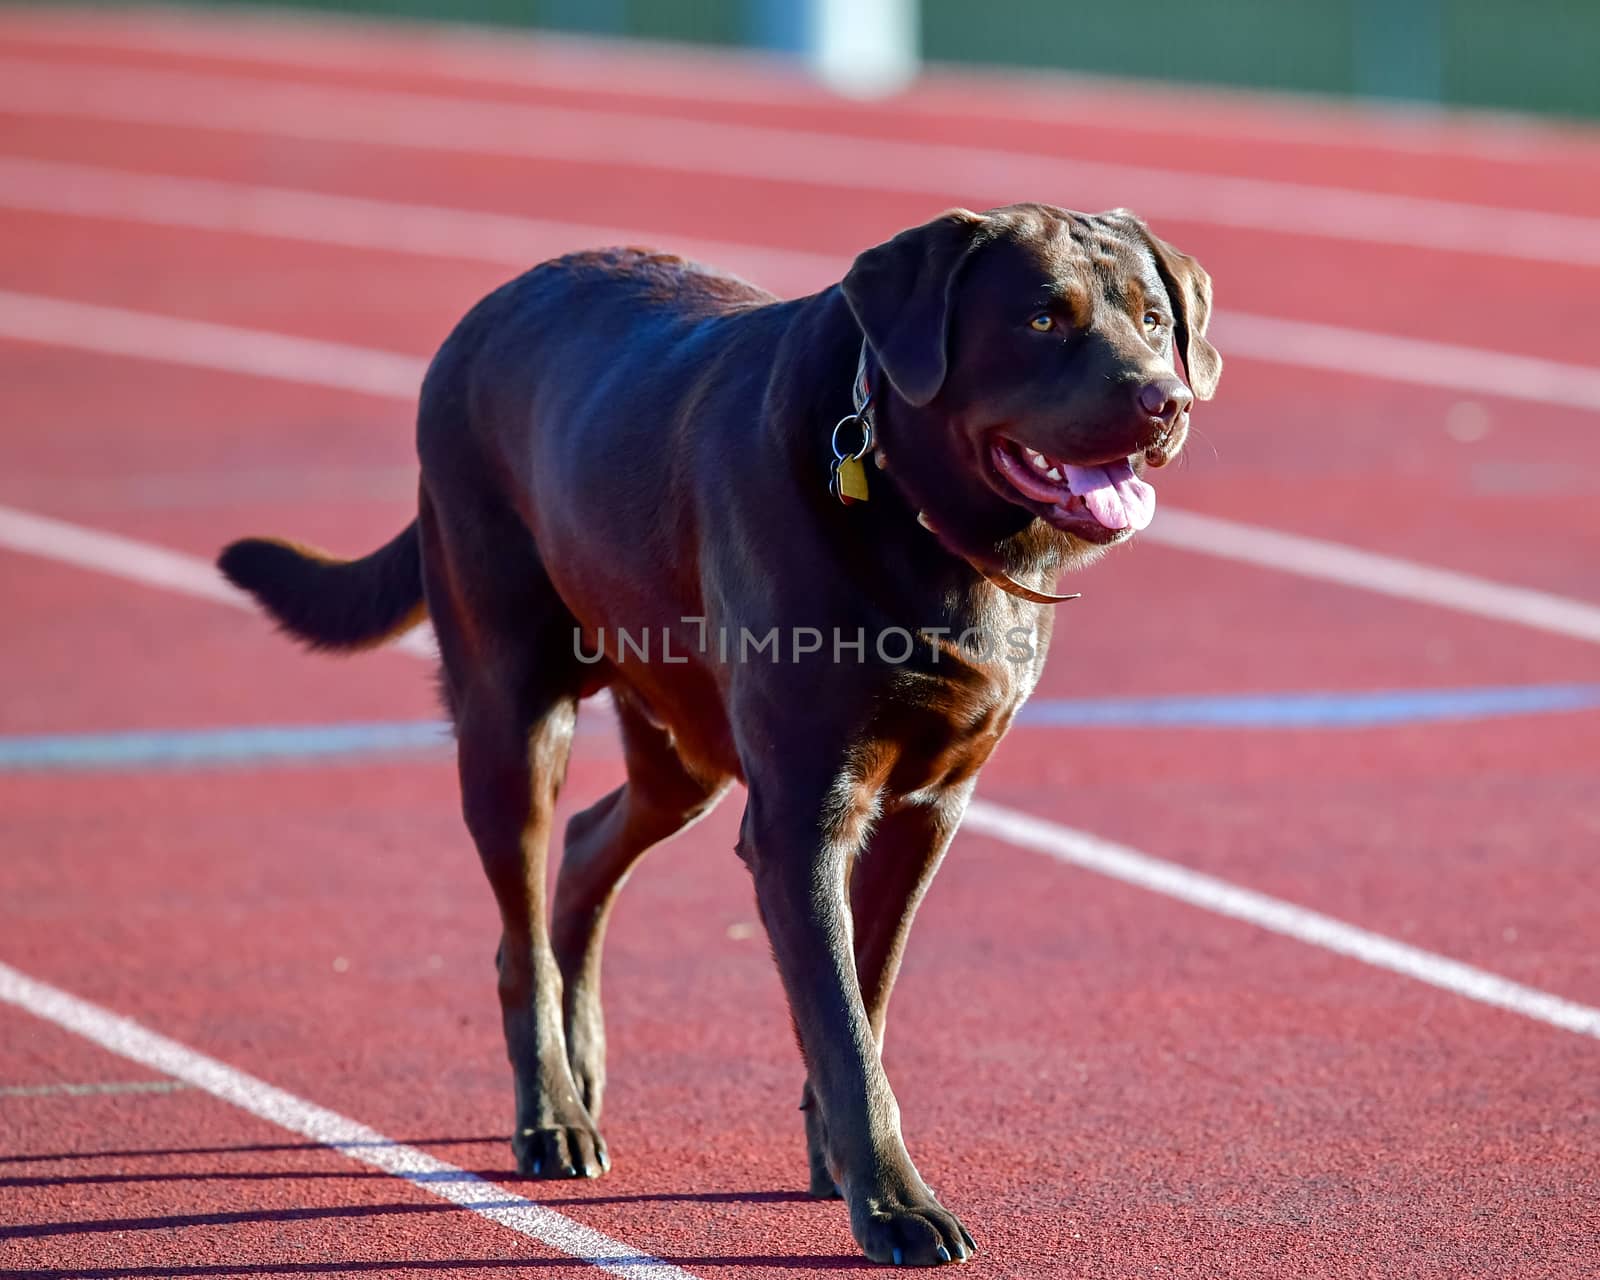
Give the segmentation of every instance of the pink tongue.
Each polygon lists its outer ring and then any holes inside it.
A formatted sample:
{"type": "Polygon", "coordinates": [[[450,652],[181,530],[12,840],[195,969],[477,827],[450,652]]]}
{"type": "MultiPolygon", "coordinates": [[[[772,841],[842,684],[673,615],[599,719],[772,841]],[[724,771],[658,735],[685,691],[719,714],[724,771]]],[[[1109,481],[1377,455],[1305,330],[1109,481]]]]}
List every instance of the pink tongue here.
{"type": "Polygon", "coordinates": [[[1082,497],[1088,510],[1101,525],[1109,529],[1131,528],[1141,530],[1149,525],[1154,514],[1155,494],[1153,487],[1133,474],[1131,466],[1127,461],[1117,461],[1101,467],[1064,466],[1064,476],[1072,492],[1082,497]]]}

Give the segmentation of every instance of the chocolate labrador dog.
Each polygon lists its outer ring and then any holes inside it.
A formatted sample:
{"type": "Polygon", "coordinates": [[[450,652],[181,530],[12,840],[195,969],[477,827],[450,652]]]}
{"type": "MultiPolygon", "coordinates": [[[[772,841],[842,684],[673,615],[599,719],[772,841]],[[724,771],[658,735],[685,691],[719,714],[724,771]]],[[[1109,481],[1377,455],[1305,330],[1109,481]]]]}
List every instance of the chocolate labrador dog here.
{"type": "Polygon", "coordinates": [[[1026,203],[979,214],[957,209],[861,254],[840,284],[791,302],[682,259],[629,248],[577,254],[542,264],[485,298],[455,329],[426,372],[417,420],[421,475],[418,518],[374,554],[347,563],[279,540],[244,539],[222,553],[221,567],[291,634],[315,648],[349,650],[378,644],[428,615],[438,635],[447,704],[456,729],[463,812],[499,906],[498,989],[515,1085],[514,1156],[523,1175],[596,1176],[610,1163],[597,1126],[605,1078],[599,966],[606,921],[619,886],[644,852],[704,814],[735,780],[748,788],[737,852],[749,870],[803,1051],[811,1191],[845,1198],[855,1239],[875,1261],[929,1265],[968,1258],[975,1243],[912,1166],[880,1058],[886,1010],[914,912],[960,821],[979,771],[1035,684],[1050,640],[1054,578],[1148,524],[1155,497],[1146,475],[1182,449],[1192,399],[1213,394],[1221,361],[1205,337],[1211,296],[1207,273],[1124,211],[1092,216],[1026,203]],[[615,701],[628,782],[571,819],[547,928],[545,854],[580,699],[608,687],[615,701]]]}

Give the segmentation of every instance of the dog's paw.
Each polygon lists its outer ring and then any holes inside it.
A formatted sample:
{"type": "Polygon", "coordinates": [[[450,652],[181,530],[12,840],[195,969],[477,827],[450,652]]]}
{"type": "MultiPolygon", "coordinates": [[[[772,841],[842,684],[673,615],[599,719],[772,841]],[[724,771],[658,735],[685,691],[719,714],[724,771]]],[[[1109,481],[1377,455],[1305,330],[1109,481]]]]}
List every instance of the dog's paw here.
{"type": "Polygon", "coordinates": [[[583,1125],[520,1129],[511,1142],[520,1176],[545,1179],[596,1178],[610,1169],[610,1162],[604,1141],[594,1127],[583,1125]]]}
{"type": "Polygon", "coordinates": [[[869,1199],[859,1213],[852,1211],[852,1229],[858,1242],[870,1260],[898,1266],[933,1266],[965,1261],[976,1253],[976,1246],[971,1236],[955,1216],[944,1209],[930,1194],[925,1197],[897,1197],[893,1200],[869,1199]]]}

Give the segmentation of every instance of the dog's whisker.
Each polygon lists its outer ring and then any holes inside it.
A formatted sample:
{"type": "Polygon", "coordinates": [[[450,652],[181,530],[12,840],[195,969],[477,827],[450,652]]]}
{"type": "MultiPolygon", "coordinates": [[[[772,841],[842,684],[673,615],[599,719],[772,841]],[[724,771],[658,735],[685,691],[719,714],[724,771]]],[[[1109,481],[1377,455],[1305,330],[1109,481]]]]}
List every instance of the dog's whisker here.
{"type": "MultiPolygon", "coordinates": [[[[1189,430],[1189,434],[1205,444],[1212,454],[1214,461],[1220,462],[1220,454],[1215,444],[1203,430],[1191,423],[1189,430]]],[[[1180,456],[1181,460],[1185,466],[1193,465],[1192,459],[1193,449],[1185,448],[1180,456]]]]}

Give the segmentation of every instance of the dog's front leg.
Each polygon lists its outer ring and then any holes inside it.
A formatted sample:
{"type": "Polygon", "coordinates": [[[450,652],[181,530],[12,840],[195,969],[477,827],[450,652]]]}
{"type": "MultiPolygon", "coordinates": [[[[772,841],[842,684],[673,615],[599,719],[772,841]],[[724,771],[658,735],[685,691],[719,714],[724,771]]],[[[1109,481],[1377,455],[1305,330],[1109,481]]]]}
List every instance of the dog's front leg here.
{"type": "MultiPolygon", "coordinates": [[[[888,1004],[916,911],[960,823],[974,785],[970,779],[920,803],[905,804],[880,818],[850,874],[850,896],[855,960],[865,1008],[880,1056],[883,1050],[888,1004]]],[[[811,1194],[829,1199],[839,1194],[828,1165],[828,1142],[823,1117],[809,1079],[802,1095],[807,1140],[811,1194]]]]}
{"type": "Polygon", "coordinates": [[[865,834],[872,798],[845,780],[834,780],[804,796],[791,780],[752,778],[739,851],[753,872],[759,905],[786,991],[827,1136],[829,1169],[848,1205],[853,1234],[865,1253],[876,1262],[931,1266],[968,1257],[975,1247],[959,1221],[941,1206],[912,1164],[901,1135],[898,1105],[885,1075],[857,973],[848,892],[849,869],[865,834]]]}

